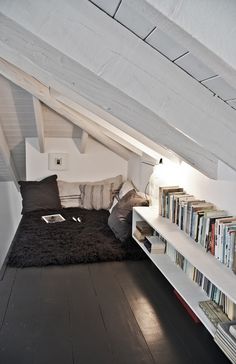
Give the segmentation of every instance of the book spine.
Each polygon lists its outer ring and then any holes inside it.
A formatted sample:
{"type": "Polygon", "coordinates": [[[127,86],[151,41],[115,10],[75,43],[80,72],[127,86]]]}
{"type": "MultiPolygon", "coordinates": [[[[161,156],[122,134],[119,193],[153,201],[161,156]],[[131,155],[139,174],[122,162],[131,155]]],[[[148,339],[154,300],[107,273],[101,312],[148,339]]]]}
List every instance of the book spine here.
{"type": "Polygon", "coordinates": [[[211,238],[210,243],[210,252],[214,257],[215,255],[215,223],[212,223],[211,226],[211,235],[210,240],[211,238]]]}

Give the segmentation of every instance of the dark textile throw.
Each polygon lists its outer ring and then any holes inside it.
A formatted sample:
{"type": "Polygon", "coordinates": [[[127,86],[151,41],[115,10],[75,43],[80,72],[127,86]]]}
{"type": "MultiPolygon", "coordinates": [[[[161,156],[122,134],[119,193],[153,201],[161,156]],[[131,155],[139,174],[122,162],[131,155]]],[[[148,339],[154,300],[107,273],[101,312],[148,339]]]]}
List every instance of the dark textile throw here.
{"type": "Polygon", "coordinates": [[[144,259],[145,255],[139,246],[131,239],[127,240],[125,243],[121,243],[114,235],[107,224],[109,213],[105,210],[88,210],[77,208],[68,208],[60,210],[45,210],[28,213],[23,216],[16,234],[8,261],[8,265],[15,267],[32,267],[52,265],[64,265],[69,264],[129,260],[137,260],[144,259]],[[59,213],[67,220],[63,222],[48,224],[40,218],[43,215],[55,214],[59,213]],[[81,223],[74,221],[71,217],[80,217],[81,223]]]}

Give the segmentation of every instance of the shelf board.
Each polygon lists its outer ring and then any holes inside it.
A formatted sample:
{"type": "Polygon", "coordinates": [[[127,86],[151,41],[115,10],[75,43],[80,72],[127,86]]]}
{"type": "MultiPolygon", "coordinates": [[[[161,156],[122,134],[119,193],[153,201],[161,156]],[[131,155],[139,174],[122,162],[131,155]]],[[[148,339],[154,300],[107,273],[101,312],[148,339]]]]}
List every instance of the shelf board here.
{"type": "Polygon", "coordinates": [[[156,231],[160,233],[169,243],[206,277],[234,302],[236,302],[236,277],[233,272],[209,253],[206,253],[203,247],[197,243],[192,239],[176,225],[169,220],[158,215],[157,208],[147,207],[135,207],[134,210],[142,219],[146,220],[149,225],[156,231]]]}
{"type": "Polygon", "coordinates": [[[173,263],[169,257],[165,254],[151,254],[146,248],[143,243],[140,243],[133,235],[133,238],[148,256],[173,287],[185,301],[191,309],[201,321],[213,337],[215,335],[216,329],[210,321],[205,315],[199,306],[199,301],[209,300],[209,298],[201,288],[194,282],[190,280],[187,276],[178,266],[173,263]]]}

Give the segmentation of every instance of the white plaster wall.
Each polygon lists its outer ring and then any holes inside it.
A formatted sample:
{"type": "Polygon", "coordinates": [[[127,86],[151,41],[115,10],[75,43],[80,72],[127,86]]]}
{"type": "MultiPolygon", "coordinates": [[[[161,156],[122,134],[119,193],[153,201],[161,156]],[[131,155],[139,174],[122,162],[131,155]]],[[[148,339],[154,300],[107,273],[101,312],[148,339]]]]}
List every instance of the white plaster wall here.
{"type": "MultiPolygon", "coordinates": [[[[163,166],[157,172],[159,182],[159,186],[177,185],[184,187],[185,191],[199,198],[204,199],[215,204],[217,208],[226,210],[231,214],[236,215],[236,172],[221,162],[219,162],[218,173],[218,180],[209,179],[205,176],[187,164],[183,162],[179,164],[174,163],[164,158],[163,161],[163,166]]],[[[147,183],[150,175],[153,171],[153,167],[148,167],[145,171],[140,161],[135,160],[129,161],[128,177],[134,180],[142,190],[147,183]]]]}
{"type": "Polygon", "coordinates": [[[81,154],[78,147],[79,145],[80,139],[63,138],[46,138],[45,143],[45,147],[46,153],[40,153],[38,147],[38,142],[37,138],[26,138],[26,176],[27,180],[34,180],[43,178],[51,174],[57,174],[59,179],[69,181],[93,181],[111,177],[121,174],[125,180],[127,177],[127,161],[117,155],[106,148],[101,144],[90,138],[88,140],[86,147],[85,153],[81,154]],[[52,171],[48,169],[48,153],[68,153],[68,169],[64,171],[52,171]]]}
{"type": "Polygon", "coordinates": [[[221,174],[218,180],[213,180],[208,178],[197,171],[193,168],[182,162],[180,170],[179,181],[180,185],[184,187],[187,191],[199,197],[207,200],[214,203],[218,208],[227,210],[231,214],[236,215],[236,173],[232,169],[226,168],[221,170],[221,174]],[[235,177],[233,180],[233,174],[235,177]]]}
{"type": "Polygon", "coordinates": [[[19,223],[21,216],[21,198],[20,194],[17,190],[13,182],[0,182],[0,269],[3,264],[13,238],[19,223]]]}
{"type": "MultiPolygon", "coordinates": [[[[136,188],[140,191],[148,193],[148,183],[151,172],[152,174],[153,167],[143,163],[142,164],[143,158],[138,156],[133,156],[128,162],[128,179],[132,181],[136,188]]],[[[147,160],[151,162],[149,163],[155,163],[152,159],[153,158],[148,158],[147,160]]]]}

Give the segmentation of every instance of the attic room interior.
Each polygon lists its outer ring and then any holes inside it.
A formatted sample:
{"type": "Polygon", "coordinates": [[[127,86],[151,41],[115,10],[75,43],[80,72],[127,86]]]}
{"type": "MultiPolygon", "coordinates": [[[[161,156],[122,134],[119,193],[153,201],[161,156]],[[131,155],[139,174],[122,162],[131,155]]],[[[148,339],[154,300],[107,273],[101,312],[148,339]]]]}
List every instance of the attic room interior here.
{"type": "Polygon", "coordinates": [[[232,0],[40,0],[0,0],[0,324],[0,364],[111,364],[236,363],[236,68],[236,2],[232,0]]]}

